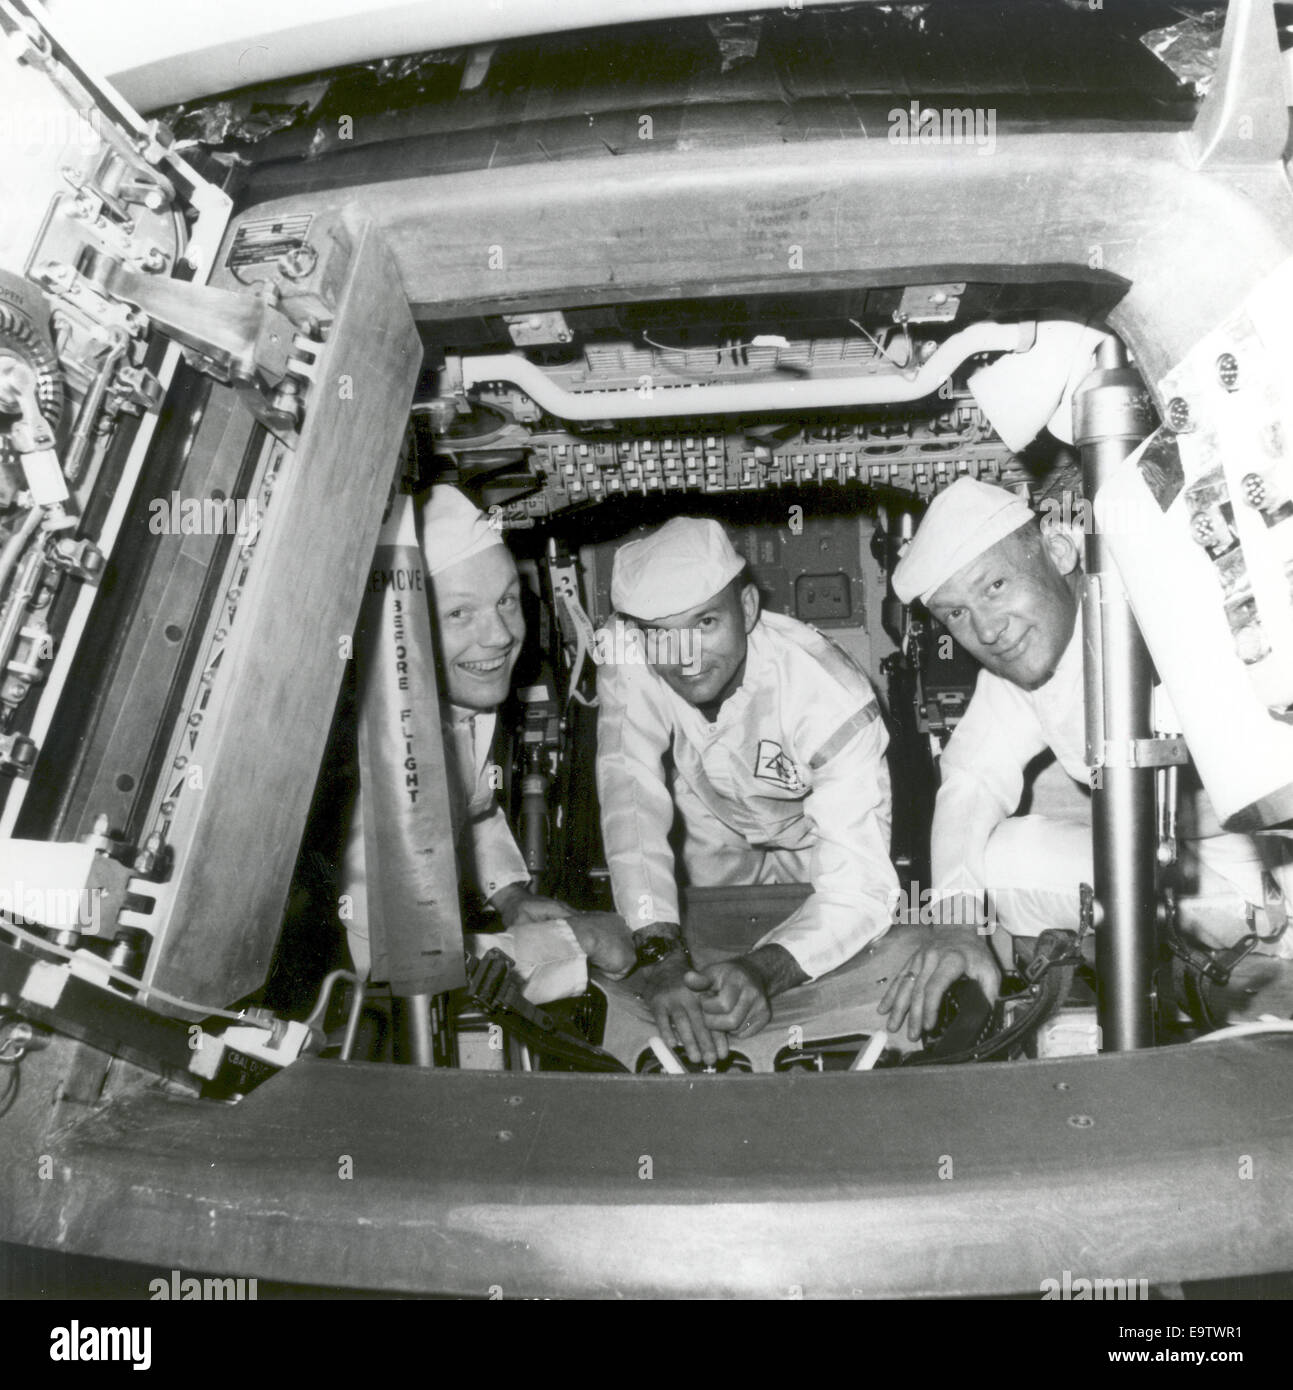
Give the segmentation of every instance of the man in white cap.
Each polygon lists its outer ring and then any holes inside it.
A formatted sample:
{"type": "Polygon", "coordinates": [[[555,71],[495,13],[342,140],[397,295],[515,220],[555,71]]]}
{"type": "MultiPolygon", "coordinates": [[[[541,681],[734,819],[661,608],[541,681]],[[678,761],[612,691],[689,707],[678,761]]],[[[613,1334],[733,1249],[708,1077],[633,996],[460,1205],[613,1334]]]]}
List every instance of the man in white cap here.
{"type": "Polygon", "coordinates": [[[792,618],[761,611],[757,588],[720,524],[682,516],[617,550],[610,597],[617,612],[666,648],[677,638],[677,649],[659,663],[600,665],[597,776],[604,840],[616,906],[633,929],[640,969],[634,978],[666,1044],[683,1047],[692,1061],[711,1065],[728,1054],[728,1036],[749,1037],[770,1022],[773,996],[838,968],[888,929],[898,886],[889,856],[890,788],[884,753],[888,738],[873,690],[856,665],[814,629],[792,618]],[[694,970],[680,924],[677,866],[669,838],[676,814],[682,822],[681,870],[693,887],[797,881],[813,885],[808,900],[741,957],[694,970]]]}
{"type": "MultiPolygon", "coordinates": [[[[907,1018],[911,1038],[934,1026],[945,989],[961,975],[970,975],[993,998],[1001,978],[986,936],[991,935],[985,894],[990,891],[993,915],[1011,935],[1036,936],[1048,926],[1077,928],[1080,884],[1093,880],[1089,809],[1066,820],[1037,815],[1015,816],[1025,787],[1025,769],[1049,749],[1066,773],[1085,788],[1091,784],[1086,757],[1083,657],[1079,599],[1082,576],[1077,541],[1067,529],[1045,526],[1024,501],[1002,488],[962,477],[933,500],[892,577],[895,594],[907,605],[919,599],[983,668],[967,710],[944,750],[931,834],[932,918],[940,927],[935,943],[916,952],[880,1002],[895,1029],[907,1018]]],[[[1197,825],[1195,834],[1215,837],[1182,846],[1182,855],[1197,859],[1200,900],[1224,898],[1243,911],[1238,894],[1256,907],[1264,904],[1263,850],[1247,836],[1221,835],[1215,823],[1197,825]]]]}
{"type": "MultiPolygon", "coordinates": [[[[519,574],[499,529],[454,487],[434,486],[421,508],[421,550],[432,593],[433,627],[452,820],[461,879],[471,884],[499,915],[509,932],[481,939],[511,955],[528,981],[527,996],[538,1004],[584,991],[588,959],[616,978],[631,967],[634,957],[627,930],[607,914],[576,914],[565,904],[530,892],[529,872],[496,795],[490,759],[498,708],[508,695],[525,634],[519,574]]],[[[342,870],[358,909],[347,929],[355,968],[367,972],[370,959],[364,889],[363,811],[358,803],[342,870]]]]}

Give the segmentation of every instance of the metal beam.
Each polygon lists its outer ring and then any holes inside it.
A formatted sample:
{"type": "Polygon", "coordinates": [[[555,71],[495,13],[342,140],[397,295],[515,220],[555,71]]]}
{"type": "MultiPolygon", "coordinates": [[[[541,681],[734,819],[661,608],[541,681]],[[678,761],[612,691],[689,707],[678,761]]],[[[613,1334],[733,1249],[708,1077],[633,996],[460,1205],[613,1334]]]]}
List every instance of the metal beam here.
{"type": "Polygon", "coordinates": [[[232,1108],[139,1093],[55,1137],[31,1135],[1,1172],[0,1238],[148,1264],[360,1288],[503,1296],[904,1296],[1040,1292],[1042,1279],[1075,1276],[1145,1278],[1152,1283],[1286,1270],[1293,1241],[1293,1039],[1268,1037],[1087,1059],[812,1076],[651,1078],[470,1072],[300,1060],[232,1108]],[[1252,1158],[1251,1181],[1234,1181],[1238,1151],[1252,1158]],[[340,1154],[352,1157],[356,1181],[336,1181],[340,1154]],[[52,1154],[54,1179],[39,1181],[39,1154],[52,1154]]]}

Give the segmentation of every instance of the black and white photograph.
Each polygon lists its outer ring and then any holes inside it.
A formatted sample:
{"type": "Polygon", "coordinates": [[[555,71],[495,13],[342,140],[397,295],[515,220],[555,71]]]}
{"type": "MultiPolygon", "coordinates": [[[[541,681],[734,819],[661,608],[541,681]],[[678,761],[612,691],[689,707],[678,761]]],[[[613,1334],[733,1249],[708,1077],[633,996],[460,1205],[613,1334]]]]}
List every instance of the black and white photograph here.
{"type": "MultiPolygon", "coordinates": [[[[0,1299],[27,1302],[22,1337],[42,1378],[78,1361],[177,1375],[195,1353],[162,1303],[203,1303],[184,1324],[227,1344],[261,1304],[361,1303],[403,1337],[409,1301],[882,1301],[947,1369],[1033,1322],[1024,1302],[1106,1304],[1039,1323],[1090,1366],[1279,1362],[1261,1339],[1293,1282],[1293,6],[1262,0],[626,0],[0,1],[0,1299]],[[944,1346],[918,1306],[955,1307],[944,1346]]],[[[320,1370],[347,1322],[314,1312],[320,1370]]]]}

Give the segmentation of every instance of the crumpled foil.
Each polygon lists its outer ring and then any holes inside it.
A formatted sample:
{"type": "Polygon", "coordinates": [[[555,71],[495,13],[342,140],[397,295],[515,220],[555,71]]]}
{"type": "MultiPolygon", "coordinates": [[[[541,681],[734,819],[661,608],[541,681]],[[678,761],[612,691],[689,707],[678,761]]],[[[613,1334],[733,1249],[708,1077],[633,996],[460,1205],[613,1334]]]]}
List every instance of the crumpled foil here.
{"type": "Polygon", "coordinates": [[[182,104],[161,113],[161,119],[175,132],[177,150],[199,145],[215,146],[232,142],[252,144],[303,120],[320,106],[331,84],[331,78],[320,79],[286,88],[278,87],[259,93],[255,90],[232,97],[193,105],[182,104]]]}
{"type": "Polygon", "coordinates": [[[380,82],[402,82],[412,77],[420,79],[435,66],[458,62],[464,51],[460,48],[427,51],[379,60],[358,65],[374,73],[380,82]]]}
{"type": "Polygon", "coordinates": [[[1225,9],[1216,8],[1201,12],[1170,26],[1150,31],[1141,36],[1141,42],[1172,71],[1181,82],[1192,86],[1198,98],[1206,96],[1215,74],[1225,18],[1225,9]]]}

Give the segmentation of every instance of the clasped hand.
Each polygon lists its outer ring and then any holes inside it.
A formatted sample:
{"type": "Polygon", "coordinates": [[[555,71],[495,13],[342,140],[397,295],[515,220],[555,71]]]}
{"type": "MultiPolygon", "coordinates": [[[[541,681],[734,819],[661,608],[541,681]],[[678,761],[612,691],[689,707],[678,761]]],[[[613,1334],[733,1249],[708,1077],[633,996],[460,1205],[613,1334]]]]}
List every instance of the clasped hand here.
{"type": "Polygon", "coordinates": [[[767,983],[751,963],[738,959],[722,961],[702,969],[688,968],[680,953],[658,962],[643,979],[642,995],[653,1014],[665,1044],[683,1048],[691,1062],[711,1066],[729,1055],[729,1037],[752,1037],[771,1021],[772,1012],[767,983]]]}

